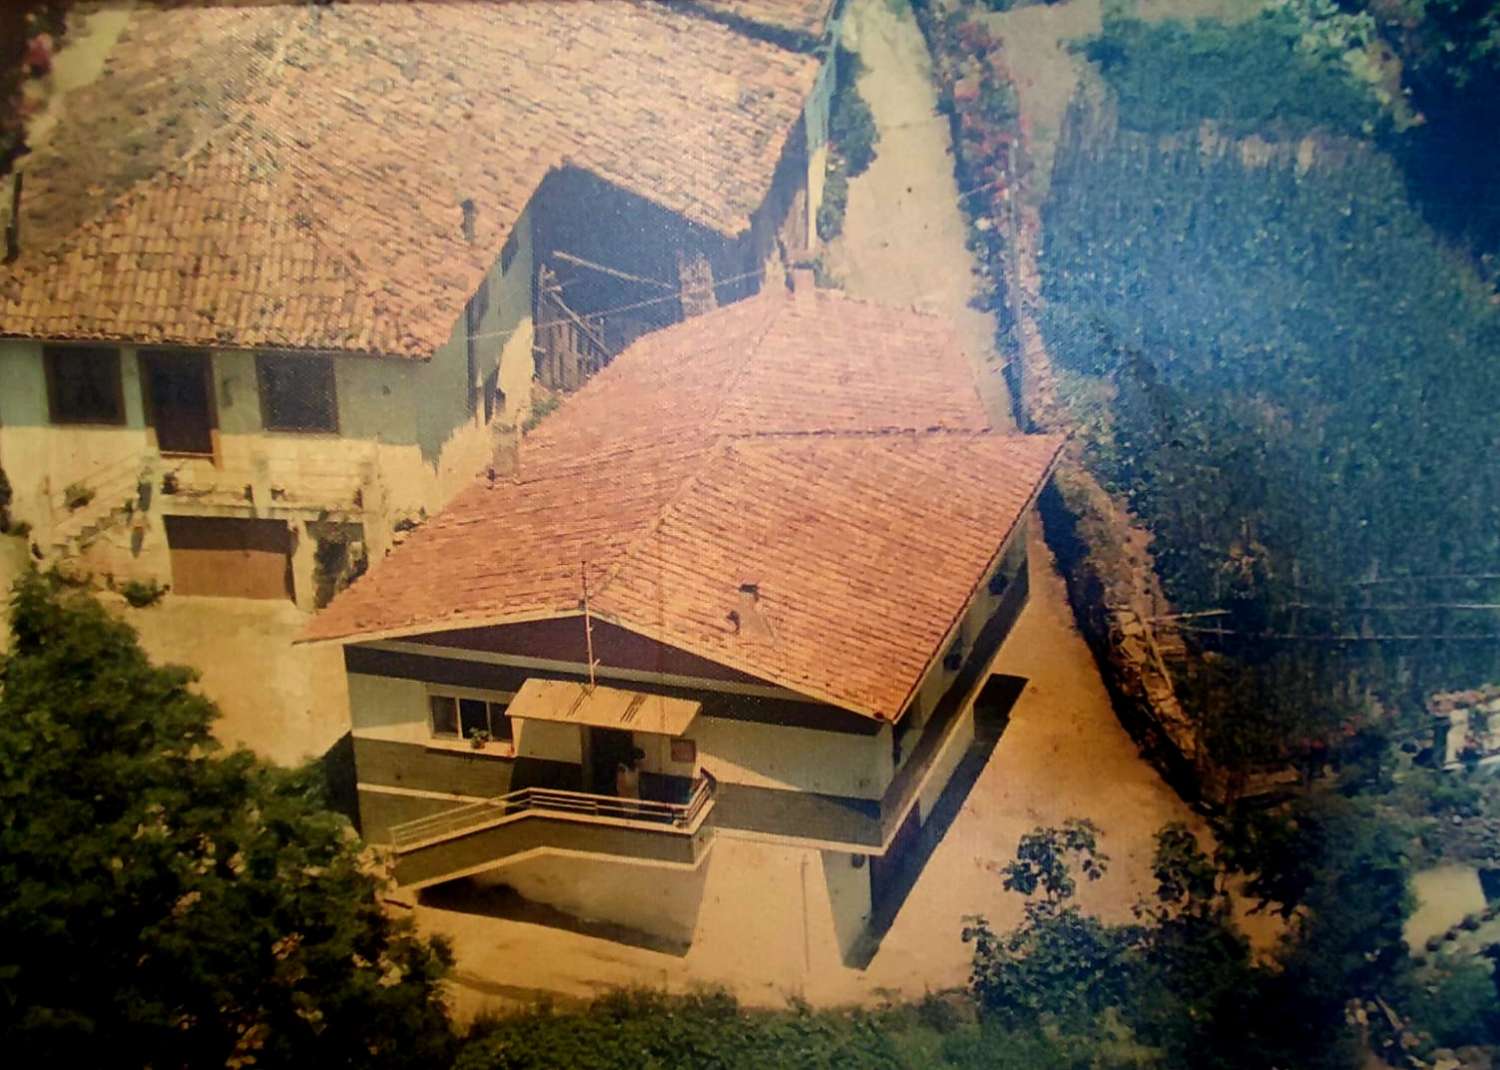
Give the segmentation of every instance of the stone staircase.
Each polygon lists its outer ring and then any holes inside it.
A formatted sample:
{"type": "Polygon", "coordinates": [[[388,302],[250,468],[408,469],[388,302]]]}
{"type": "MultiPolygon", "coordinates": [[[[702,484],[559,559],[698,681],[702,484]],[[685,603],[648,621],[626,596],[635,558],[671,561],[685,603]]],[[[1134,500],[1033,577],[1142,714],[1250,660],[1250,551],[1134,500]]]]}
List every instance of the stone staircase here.
{"type": "Polygon", "coordinates": [[[98,540],[126,529],[133,518],[150,508],[153,484],[160,458],[153,453],[130,456],[102,467],[85,477],[53,491],[50,496],[51,525],[47,542],[48,556],[63,561],[79,556],[98,540]]]}

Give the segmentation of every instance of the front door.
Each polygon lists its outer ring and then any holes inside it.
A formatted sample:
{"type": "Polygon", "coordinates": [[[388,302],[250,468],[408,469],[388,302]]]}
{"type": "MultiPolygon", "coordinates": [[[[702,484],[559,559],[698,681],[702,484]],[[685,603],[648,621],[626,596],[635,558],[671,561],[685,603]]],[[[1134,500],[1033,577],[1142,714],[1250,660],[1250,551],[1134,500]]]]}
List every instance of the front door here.
{"type": "Polygon", "coordinates": [[[158,448],[162,453],[211,456],[214,452],[215,413],[211,395],[210,363],[207,354],[186,352],[149,352],[141,356],[146,391],[148,420],[155,429],[158,448]]]}
{"type": "Polygon", "coordinates": [[[595,794],[612,795],[616,794],[616,777],[619,765],[630,761],[634,748],[633,735],[627,731],[597,727],[583,729],[587,734],[585,741],[585,790],[595,794]]]}

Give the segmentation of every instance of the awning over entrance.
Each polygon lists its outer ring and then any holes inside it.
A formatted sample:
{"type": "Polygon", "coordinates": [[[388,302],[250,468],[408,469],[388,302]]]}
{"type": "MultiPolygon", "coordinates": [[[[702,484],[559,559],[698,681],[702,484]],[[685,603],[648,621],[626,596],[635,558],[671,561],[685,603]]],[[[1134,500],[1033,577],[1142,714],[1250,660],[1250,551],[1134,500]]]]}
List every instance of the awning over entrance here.
{"type": "Polygon", "coordinates": [[[697,701],[602,686],[591,687],[581,682],[532,678],[524,683],[506,710],[511,717],[674,736],[681,736],[702,707],[697,701]]]}

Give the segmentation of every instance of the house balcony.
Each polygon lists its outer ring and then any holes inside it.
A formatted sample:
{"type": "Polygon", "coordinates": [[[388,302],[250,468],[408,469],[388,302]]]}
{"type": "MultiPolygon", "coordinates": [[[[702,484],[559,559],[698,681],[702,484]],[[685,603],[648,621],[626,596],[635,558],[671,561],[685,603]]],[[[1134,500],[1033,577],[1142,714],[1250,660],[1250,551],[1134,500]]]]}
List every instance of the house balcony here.
{"type": "Polygon", "coordinates": [[[468,804],[389,828],[389,839],[396,856],[395,875],[398,885],[415,889],[491,869],[535,853],[553,851],[618,857],[623,860],[687,867],[696,866],[711,844],[716,785],[710,777],[695,781],[686,802],[670,803],[544,788],[526,788],[480,802],[468,804]]]}

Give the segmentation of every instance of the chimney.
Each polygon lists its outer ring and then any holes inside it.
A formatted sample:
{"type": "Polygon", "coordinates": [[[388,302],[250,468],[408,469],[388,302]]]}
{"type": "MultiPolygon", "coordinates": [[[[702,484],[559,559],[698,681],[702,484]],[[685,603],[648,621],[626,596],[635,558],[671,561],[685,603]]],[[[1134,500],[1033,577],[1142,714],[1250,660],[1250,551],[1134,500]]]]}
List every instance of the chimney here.
{"type": "Polygon", "coordinates": [[[17,170],[13,175],[12,195],[10,217],[6,225],[5,238],[6,246],[5,263],[13,262],[19,255],[20,249],[19,242],[20,212],[23,174],[17,170]]]}
{"type": "Polygon", "coordinates": [[[791,270],[791,288],[794,298],[799,302],[809,302],[813,300],[816,289],[816,280],[814,271],[809,267],[797,266],[791,270]]]}
{"type": "Polygon", "coordinates": [[[475,241],[476,235],[475,225],[476,227],[477,209],[473,200],[466,198],[461,202],[462,218],[462,232],[466,241],[471,243],[475,241]]]}
{"type": "Polygon", "coordinates": [[[758,584],[753,582],[739,584],[737,608],[727,614],[736,634],[768,642],[774,642],[776,637],[768,622],[758,608],[760,594],[758,584]]]}

